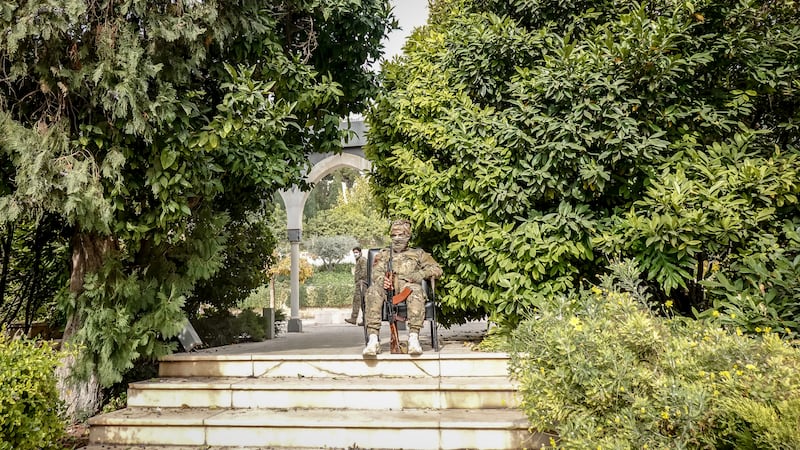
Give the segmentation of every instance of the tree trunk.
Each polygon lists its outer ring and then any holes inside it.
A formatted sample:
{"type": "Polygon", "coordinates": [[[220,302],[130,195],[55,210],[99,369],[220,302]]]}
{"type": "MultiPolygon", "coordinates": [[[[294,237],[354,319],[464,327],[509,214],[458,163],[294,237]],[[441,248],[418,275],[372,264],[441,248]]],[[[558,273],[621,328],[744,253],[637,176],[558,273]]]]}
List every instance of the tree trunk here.
{"type": "MultiPolygon", "coordinates": [[[[7,234],[2,244],[2,270],[0,270],[0,307],[7,306],[5,305],[6,293],[6,289],[8,285],[8,278],[10,273],[10,269],[9,265],[11,252],[13,247],[13,240],[15,229],[15,223],[9,223],[6,228],[7,234]]],[[[6,309],[14,312],[7,312],[5,316],[0,318],[0,325],[6,325],[12,323],[17,311],[13,311],[13,305],[9,305],[6,309]]]]}
{"type": "Polygon", "coordinates": [[[269,296],[270,300],[269,302],[270,308],[274,310],[275,306],[275,299],[276,295],[275,290],[275,276],[273,275],[274,276],[270,276],[269,283],[269,296]]]}
{"type": "MultiPolygon", "coordinates": [[[[66,413],[71,422],[79,422],[93,415],[99,411],[102,399],[101,387],[95,373],[90,374],[89,379],[83,380],[72,376],[76,360],[75,356],[67,356],[62,359],[62,365],[57,369],[58,385],[61,399],[65,402],[67,409],[66,413]]],[[[78,296],[84,291],[84,279],[86,275],[97,270],[101,265],[112,244],[112,239],[105,237],[77,232],[71,242],[72,254],[70,278],[70,293],[78,296]]],[[[78,301],[75,310],[68,316],[62,342],[66,343],[70,341],[82,327],[85,308],[91,307],[78,301]]]]}

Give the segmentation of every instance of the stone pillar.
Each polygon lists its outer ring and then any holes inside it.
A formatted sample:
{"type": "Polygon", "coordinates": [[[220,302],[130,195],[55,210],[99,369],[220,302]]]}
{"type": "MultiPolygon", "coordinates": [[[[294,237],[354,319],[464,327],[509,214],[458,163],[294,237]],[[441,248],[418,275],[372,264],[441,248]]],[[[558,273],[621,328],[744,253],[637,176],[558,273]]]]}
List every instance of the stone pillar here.
{"type": "Polygon", "coordinates": [[[302,332],[302,324],[299,314],[299,246],[301,241],[302,229],[302,217],[304,205],[307,195],[298,188],[294,187],[290,190],[280,192],[287,210],[287,227],[288,237],[291,247],[290,297],[290,305],[291,309],[290,318],[287,324],[287,332],[302,332]]]}
{"type": "Polygon", "coordinates": [[[290,285],[290,295],[291,315],[287,325],[287,332],[302,332],[302,322],[299,316],[299,246],[301,238],[301,229],[289,229],[288,234],[291,247],[291,262],[290,285]]]}
{"type": "MultiPolygon", "coordinates": [[[[301,240],[303,209],[309,193],[301,191],[296,185],[290,189],[279,191],[287,211],[287,227],[291,249],[291,265],[290,288],[291,315],[286,329],[290,332],[302,332],[302,325],[299,315],[299,245],[301,240]]],[[[361,138],[352,141],[342,143],[346,148],[343,153],[334,155],[321,153],[312,154],[308,160],[314,165],[306,177],[307,181],[314,183],[320,180],[327,174],[340,167],[351,167],[368,172],[371,168],[371,163],[365,159],[361,146],[365,143],[366,129],[362,121],[352,122],[353,128],[361,138]]],[[[343,122],[342,127],[347,129],[347,124],[343,122]]]]}

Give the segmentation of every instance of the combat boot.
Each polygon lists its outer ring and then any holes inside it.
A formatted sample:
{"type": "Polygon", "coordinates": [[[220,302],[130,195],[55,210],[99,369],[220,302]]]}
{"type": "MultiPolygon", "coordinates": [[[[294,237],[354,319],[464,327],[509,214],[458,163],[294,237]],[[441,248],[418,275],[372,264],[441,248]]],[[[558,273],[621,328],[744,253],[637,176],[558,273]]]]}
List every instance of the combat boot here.
{"type": "Polygon", "coordinates": [[[370,334],[368,342],[362,353],[363,356],[376,356],[381,351],[380,347],[380,343],[376,334],[370,334]]]}
{"type": "Polygon", "coordinates": [[[408,354],[413,355],[421,355],[423,352],[420,344],[419,339],[418,333],[409,333],[408,340],[408,354]]]}

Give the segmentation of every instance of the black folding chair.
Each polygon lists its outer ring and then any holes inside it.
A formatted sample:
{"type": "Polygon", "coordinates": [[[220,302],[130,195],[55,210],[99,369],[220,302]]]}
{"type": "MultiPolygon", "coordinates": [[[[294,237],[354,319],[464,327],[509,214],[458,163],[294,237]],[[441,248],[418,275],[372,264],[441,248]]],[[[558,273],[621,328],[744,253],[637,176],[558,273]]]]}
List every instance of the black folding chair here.
{"type": "MultiPolygon", "coordinates": [[[[436,315],[435,292],[435,280],[431,278],[423,280],[422,287],[426,298],[425,307],[425,315],[424,320],[428,321],[430,325],[431,342],[434,350],[438,352],[439,348],[438,325],[436,315]]],[[[380,252],[381,248],[373,248],[368,250],[367,255],[367,290],[371,284],[372,278],[372,269],[374,257],[380,252]]],[[[390,314],[389,305],[384,301],[381,320],[388,322],[390,314]]],[[[399,315],[406,317],[407,305],[405,300],[397,305],[399,315]]],[[[368,342],[368,338],[365,317],[364,322],[364,333],[365,343],[368,342]]],[[[365,300],[362,296],[362,315],[364,318],[365,304],[365,300]]],[[[398,328],[404,329],[405,322],[398,322],[398,328]],[[399,327],[402,323],[403,328],[399,327]]]]}

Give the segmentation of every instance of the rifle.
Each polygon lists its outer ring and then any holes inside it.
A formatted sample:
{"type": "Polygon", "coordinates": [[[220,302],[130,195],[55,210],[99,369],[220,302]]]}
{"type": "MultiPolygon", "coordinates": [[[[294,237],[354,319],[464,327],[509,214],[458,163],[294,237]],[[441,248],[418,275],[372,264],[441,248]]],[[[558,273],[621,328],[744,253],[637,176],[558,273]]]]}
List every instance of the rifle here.
{"type": "Polygon", "coordinates": [[[398,314],[396,303],[394,303],[395,291],[395,274],[392,267],[393,253],[392,247],[390,245],[390,257],[388,261],[386,276],[388,276],[391,282],[391,286],[386,292],[385,307],[388,308],[388,319],[390,327],[390,351],[392,354],[403,353],[399,344],[399,337],[396,323],[399,319],[398,314]]]}

